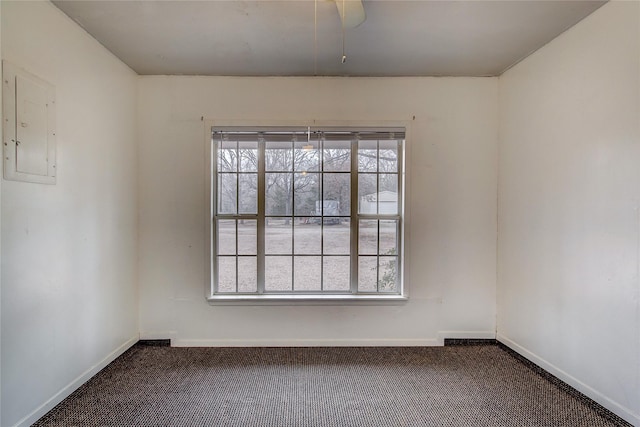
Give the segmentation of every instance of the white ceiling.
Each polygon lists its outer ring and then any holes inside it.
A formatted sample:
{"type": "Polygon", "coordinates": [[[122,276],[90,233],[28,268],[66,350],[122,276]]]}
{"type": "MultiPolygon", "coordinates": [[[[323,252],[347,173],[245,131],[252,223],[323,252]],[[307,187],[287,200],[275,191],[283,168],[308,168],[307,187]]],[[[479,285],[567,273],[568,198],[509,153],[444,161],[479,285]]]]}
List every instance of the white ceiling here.
{"type": "Polygon", "coordinates": [[[491,76],[498,75],[584,18],[606,2],[577,0],[565,1],[488,1],[364,0],[367,20],[357,28],[346,30],[345,45],[347,62],[341,63],[342,50],[341,23],[335,3],[329,0],[249,1],[81,1],[53,0],[55,4],[113,53],[138,73],[144,75],[182,74],[186,75],[283,76],[491,76]],[[314,15],[318,30],[314,31],[314,15]]]}

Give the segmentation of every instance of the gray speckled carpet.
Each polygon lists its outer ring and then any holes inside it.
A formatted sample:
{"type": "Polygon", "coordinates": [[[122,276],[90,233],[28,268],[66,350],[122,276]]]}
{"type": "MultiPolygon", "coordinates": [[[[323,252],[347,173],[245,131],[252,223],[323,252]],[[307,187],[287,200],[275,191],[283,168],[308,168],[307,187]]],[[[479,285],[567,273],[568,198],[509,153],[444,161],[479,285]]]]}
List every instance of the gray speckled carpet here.
{"type": "Polygon", "coordinates": [[[179,348],[135,345],[38,421],[35,426],[317,426],[583,426],[587,427],[630,425],[586,399],[575,392],[555,383],[498,345],[483,345],[406,348],[179,348]]]}

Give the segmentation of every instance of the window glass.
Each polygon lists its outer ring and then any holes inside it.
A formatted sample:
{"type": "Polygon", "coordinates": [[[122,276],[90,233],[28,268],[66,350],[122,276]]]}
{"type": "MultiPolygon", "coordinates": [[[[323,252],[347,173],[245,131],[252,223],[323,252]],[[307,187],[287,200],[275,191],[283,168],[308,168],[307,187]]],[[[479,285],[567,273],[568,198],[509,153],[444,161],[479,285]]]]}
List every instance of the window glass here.
{"type": "Polygon", "coordinates": [[[319,203],[322,199],[321,194],[321,180],[322,174],[318,173],[311,173],[304,172],[294,174],[294,192],[293,196],[295,200],[295,204],[294,215],[303,217],[312,216],[310,217],[322,215],[319,203]]]}
{"type": "Polygon", "coordinates": [[[318,256],[294,256],[294,291],[320,291],[322,288],[322,257],[318,256]]]}
{"type": "Polygon", "coordinates": [[[241,128],[230,130],[213,130],[212,199],[212,223],[215,227],[212,261],[212,294],[239,295],[347,294],[401,294],[401,241],[402,219],[400,206],[402,166],[400,162],[404,133],[401,129],[312,129],[241,128]]]}
{"type": "Polygon", "coordinates": [[[284,254],[292,254],[292,221],[290,217],[274,217],[266,219],[265,234],[265,255],[284,254]]]}
{"type": "Polygon", "coordinates": [[[320,141],[296,141],[294,144],[294,170],[298,172],[314,172],[320,170],[320,149],[319,151],[320,141]]]}
{"type": "Polygon", "coordinates": [[[292,256],[267,256],[265,259],[265,291],[288,291],[292,290],[292,256]]]}
{"type": "Polygon", "coordinates": [[[351,141],[324,141],[323,146],[323,169],[325,172],[332,171],[339,171],[348,172],[351,168],[351,141]]]}

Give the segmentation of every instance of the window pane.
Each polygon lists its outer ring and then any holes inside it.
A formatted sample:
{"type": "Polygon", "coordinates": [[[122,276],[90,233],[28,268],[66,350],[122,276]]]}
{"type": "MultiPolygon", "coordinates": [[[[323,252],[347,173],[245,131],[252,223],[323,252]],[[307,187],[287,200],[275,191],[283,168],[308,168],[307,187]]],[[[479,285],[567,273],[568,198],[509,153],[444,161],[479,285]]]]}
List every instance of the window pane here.
{"type": "Polygon", "coordinates": [[[397,192],[398,186],[398,174],[379,174],[379,183],[380,191],[382,192],[384,191],[397,192]]]}
{"type": "Polygon", "coordinates": [[[224,257],[220,256],[218,259],[218,292],[236,292],[236,257],[224,257]]]}
{"type": "Polygon", "coordinates": [[[320,158],[319,153],[319,141],[298,141],[294,143],[294,171],[318,171],[319,169],[320,158]]]}
{"type": "Polygon", "coordinates": [[[321,257],[309,256],[303,257],[294,257],[294,289],[297,291],[317,291],[321,290],[321,257]]]}
{"type": "MultiPolygon", "coordinates": [[[[321,254],[321,228],[319,220],[318,221],[302,222],[297,219],[294,228],[294,254],[321,254]]],[[[306,221],[308,218],[303,219],[306,221]]]]}
{"type": "Polygon", "coordinates": [[[293,167],[293,143],[289,141],[284,141],[280,142],[265,142],[265,171],[291,171],[293,167]]]}
{"type": "Polygon", "coordinates": [[[397,255],[397,220],[380,220],[380,227],[379,231],[380,235],[379,246],[379,255],[397,255]]]}
{"type": "MultiPolygon", "coordinates": [[[[317,215],[332,216],[336,216],[340,215],[340,202],[337,200],[325,200],[321,202],[319,201],[316,202],[316,207],[315,214],[317,215]]],[[[333,218],[330,220],[327,218],[325,218],[325,223],[338,223],[339,218],[333,218]]],[[[317,217],[316,222],[320,223],[320,219],[317,217]]]]}
{"type": "Polygon", "coordinates": [[[257,254],[257,220],[242,220],[238,220],[238,254],[243,255],[253,255],[257,254]]]}
{"type": "Polygon", "coordinates": [[[380,215],[390,214],[395,216],[398,212],[398,174],[379,174],[379,186],[380,190],[378,198],[378,211],[380,215]]]}
{"type": "Polygon", "coordinates": [[[302,216],[309,216],[320,215],[320,212],[316,212],[316,202],[321,200],[320,185],[320,179],[321,175],[318,173],[296,173],[294,177],[295,205],[295,215],[302,216]]]}
{"type": "Polygon", "coordinates": [[[266,195],[266,204],[265,211],[266,215],[291,215],[293,174],[289,173],[266,173],[266,185],[265,189],[266,195]]]}
{"type": "Polygon", "coordinates": [[[238,257],[238,292],[257,292],[257,257],[238,257]]]}
{"type": "Polygon", "coordinates": [[[359,141],[358,146],[358,170],[361,172],[377,172],[377,141],[372,141],[368,140],[366,141],[359,141]]]}
{"type": "Polygon", "coordinates": [[[351,153],[350,151],[351,141],[325,141],[323,145],[323,163],[324,161],[323,170],[326,171],[350,171],[351,167],[351,153]]]}
{"type": "Polygon", "coordinates": [[[223,255],[236,255],[236,220],[218,220],[217,226],[218,240],[218,254],[223,255]]]}
{"type": "Polygon", "coordinates": [[[257,174],[251,174],[239,174],[239,213],[244,214],[257,214],[257,174]]]}
{"type": "Polygon", "coordinates": [[[347,218],[328,218],[324,217],[323,238],[323,254],[350,255],[350,220],[347,218]],[[336,220],[335,224],[332,220],[336,220]]]}
{"type": "Polygon", "coordinates": [[[292,256],[267,256],[265,259],[265,290],[270,291],[288,291],[292,290],[292,256]]]}
{"type": "Polygon", "coordinates": [[[377,174],[358,174],[358,195],[359,205],[358,210],[360,214],[377,214],[377,174]]]}
{"type": "Polygon", "coordinates": [[[325,210],[323,214],[326,216],[341,215],[350,216],[350,174],[330,173],[325,173],[323,176],[323,198],[325,205],[325,210]],[[334,211],[328,211],[326,203],[330,201],[334,201],[339,203],[336,206],[338,213],[334,211]]]}
{"type": "Polygon", "coordinates": [[[379,142],[379,172],[397,172],[398,162],[398,142],[395,140],[384,140],[379,142]]]}
{"type": "Polygon", "coordinates": [[[377,291],[376,281],[377,282],[377,256],[359,256],[358,275],[358,291],[363,292],[373,292],[377,291]]]}
{"type": "Polygon", "coordinates": [[[323,290],[344,291],[350,291],[350,256],[330,256],[328,257],[323,257],[323,290]]]}
{"type": "Polygon", "coordinates": [[[237,214],[236,208],[237,186],[237,174],[218,174],[218,213],[223,214],[237,214]]]}
{"type": "Polygon", "coordinates": [[[292,220],[289,216],[284,218],[266,218],[265,241],[265,254],[292,254],[292,220]]]}
{"type": "Polygon", "coordinates": [[[373,255],[377,254],[378,250],[378,220],[359,220],[359,254],[368,254],[373,255]]]}
{"type": "Polygon", "coordinates": [[[217,168],[218,172],[237,172],[237,159],[236,142],[224,141],[220,141],[219,144],[220,149],[218,151],[218,161],[217,168]]]}
{"type": "Polygon", "coordinates": [[[258,172],[258,155],[257,142],[239,142],[239,171],[244,172],[258,172]]]}
{"type": "Polygon", "coordinates": [[[380,256],[379,259],[379,275],[378,290],[381,292],[397,292],[397,257],[384,257],[380,256]]]}

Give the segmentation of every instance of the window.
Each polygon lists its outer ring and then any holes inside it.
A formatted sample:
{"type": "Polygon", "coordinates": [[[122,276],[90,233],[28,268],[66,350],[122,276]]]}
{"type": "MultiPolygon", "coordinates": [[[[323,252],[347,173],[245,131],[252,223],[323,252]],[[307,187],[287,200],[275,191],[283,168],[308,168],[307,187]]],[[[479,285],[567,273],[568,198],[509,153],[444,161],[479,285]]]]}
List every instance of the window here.
{"type": "Polygon", "coordinates": [[[402,297],[402,161],[405,133],[403,128],[267,128],[212,128],[211,148],[211,298],[227,300],[242,299],[368,299],[402,297]]]}

